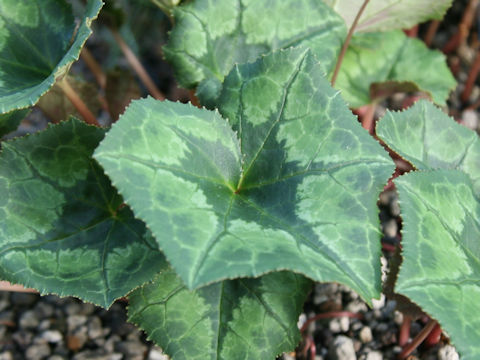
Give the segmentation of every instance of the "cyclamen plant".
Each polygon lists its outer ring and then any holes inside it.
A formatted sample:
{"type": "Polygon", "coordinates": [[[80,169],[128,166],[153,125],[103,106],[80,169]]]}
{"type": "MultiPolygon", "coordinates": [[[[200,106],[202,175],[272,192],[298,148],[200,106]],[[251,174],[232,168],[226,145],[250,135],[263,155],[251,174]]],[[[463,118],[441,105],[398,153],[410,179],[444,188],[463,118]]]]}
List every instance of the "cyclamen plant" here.
{"type": "MultiPolygon", "coordinates": [[[[100,0],[89,0],[76,27],[71,7],[63,0],[0,1],[0,135],[14,131],[33,105],[57,82],[90,125],[73,117],[35,134],[0,142],[0,278],[48,293],[77,297],[108,308],[118,298],[128,296],[130,321],[138,325],[174,359],[269,359],[295,348],[300,338],[296,322],[313,281],[343,283],[355,291],[368,303],[382,294],[380,229],[376,199],[395,170],[395,164],[381,145],[362,128],[349,108],[377,103],[394,91],[423,91],[435,103],[443,106],[455,82],[441,53],[428,49],[420,40],[407,37],[400,29],[443,16],[452,0],[354,1],[302,1],[196,0],[183,3],[154,0],[175,22],[163,51],[182,87],[195,89],[202,107],[150,98],[133,101],[110,129],[99,127],[96,118],[81,108],[66,74],[92,32],[91,25],[103,6],[100,0]]],[[[386,146],[412,165],[415,170],[394,180],[399,193],[403,224],[402,263],[393,291],[406,297],[439,322],[465,359],[476,359],[480,354],[480,317],[471,316],[479,312],[480,240],[480,143],[477,134],[457,124],[430,101],[420,101],[404,112],[387,112],[375,131],[386,146]]]]}

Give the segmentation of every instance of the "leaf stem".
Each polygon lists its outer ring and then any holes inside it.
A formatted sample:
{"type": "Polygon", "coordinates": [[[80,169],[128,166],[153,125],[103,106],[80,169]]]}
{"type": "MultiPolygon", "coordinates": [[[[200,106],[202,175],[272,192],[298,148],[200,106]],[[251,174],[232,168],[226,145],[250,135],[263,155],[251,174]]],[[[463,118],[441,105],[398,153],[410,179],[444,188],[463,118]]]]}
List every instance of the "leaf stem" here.
{"type": "Polygon", "coordinates": [[[86,47],[83,47],[81,54],[80,54],[82,59],[93,74],[94,75],[96,80],[100,87],[100,88],[104,90],[106,86],[106,76],[101,67],[91,53],[86,47]]]}
{"type": "Polygon", "coordinates": [[[364,0],[364,2],[360,8],[350,28],[345,41],[343,45],[337,61],[333,75],[331,81],[332,86],[334,86],[344,57],[347,50],[352,37],[358,22],[362,14],[369,2],[369,0],[364,0]]]}
{"type": "Polygon", "coordinates": [[[412,320],[411,316],[407,315],[404,315],[403,321],[400,327],[399,334],[399,338],[398,342],[399,346],[403,347],[407,344],[410,337],[411,322],[412,320]]]}
{"type": "Polygon", "coordinates": [[[402,360],[407,358],[425,339],[432,331],[436,326],[438,322],[431,318],[430,319],[423,329],[422,329],[412,341],[412,342],[405,346],[402,351],[398,356],[398,359],[402,360]]]}
{"type": "Polygon", "coordinates": [[[67,97],[72,103],[76,109],[84,119],[87,124],[95,125],[100,127],[100,125],[95,117],[80,97],[67,81],[67,77],[65,76],[61,80],[57,82],[58,85],[63,91],[67,97]]]}
{"type": "Polygon", "coordinates": [[[148,74],[143,66],[131,49],[121,36],[117,30],[112,28],[111,31],[113,35],[115,40],[119,46],[129,64],[139,77],[142,82],[153,97],[159,100],[163,100],[166,98],[157,87],[151,78],[148,74]]]}

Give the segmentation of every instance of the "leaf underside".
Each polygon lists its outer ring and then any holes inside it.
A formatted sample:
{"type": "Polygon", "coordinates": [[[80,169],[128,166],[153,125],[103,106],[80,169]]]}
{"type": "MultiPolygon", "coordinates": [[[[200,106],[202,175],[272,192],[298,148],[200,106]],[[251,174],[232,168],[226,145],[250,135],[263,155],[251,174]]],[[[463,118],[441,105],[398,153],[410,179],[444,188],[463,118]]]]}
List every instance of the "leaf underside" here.
{"type": "Polygon", "coordinates": [[[15,109],[25,108],[35,104],[43,93],[48,91],[58,77],[64,74],[68,69],[72,62],[76,61],[85,42],[92,32],[90,28],[91,23],[97,16],[103,4],[100,0],[89,0],[85,13],[77,30],[71,7],[65,0],[31,0],[27,1],[7,0],[1,0],[0,5],[0,70],[0,113],[5,113],[15,109]]]}
{"type": "Polygon", "coordinates": [[[228,123],[217,113],[182,104],[147,99],[133,102],[96,150],[95,156],[138,217],[146,222],[172,265],[189,288],[194,288],[227,278],[254,276],[281,269],[292,270],[319,281],[336,281],[349,285],[368,301],[380,294],[380,249],[376,200],[381,188],[393,171],[393,164],[381,147],[362,129],[344,103],[325,78],[323,71],[309,50],[290,49],[268,55],[254,63],[235,67],[226,79],[219,103],[220,111],[238,134],[238,138],[228,123]]]}
{"type": "Polygon", "coordinates": [[[346,34],[346,29],[342,18],[320,0],[285,0],[281,1],[257,0],[197,0],[174,9],[175,25],[170,35],[168,44],[163,48],[165,56],[175,69],[176,78],[183,87],[190,88],[198,87],[197,93],[203,105],[213,107],[221,89],[222,81],[236,63],[246,63],[254,60],[259,56],[278,49],[294,46],[303,46],[312,50],[327,73],[333,67],[346,34]]]}
{"type": "Polygon", "coordinates": [[[392,87],[396,82],[399,86],[399,90],[406,85],[412,84],[405,89],[427,92],[434,102],[443,106],[450,92],[455,87],[456,82],[447,65],[445,56],[438,51],[429,49],[421,40],[408,37],[401,31],[390,31],[392,32],[358,34],[353,37],[342,64],[335,87],[342,91],[342,95],[351,108],[356,108],[371,103],[372,86],[377,87],[383,83],[389,83],[392,87]]]}
{"type": "Polygon", "coordinates": [[[480,313],[480,215],[480,142],[476,133],[458,124],[430,102],[420,101],[404,112],[388,112],[377,126],[377,135],[393,150],[421,171],[407,174],[395,180],[399,195],[403,223],[402,250],[403,260],[394,291],[408,297],[438,321],[451,337],[463,359],[475,359],[479,358],[480,319],[474,315],[480,313]]]}
{"type": "Polygon", "coordinates": [[[299,340],[297,321],[310,286],[311,282],[302,276],[287,272],[278,272],[255,279],[240,279],[224,281],[190,292],[172,269],[165,269],[152,284],[148,284],[129,295],[128,320],[137,324],[149,334],[149,338],[159,344],[165,352],[171,356],[173,360],[216,359],[234,360],[239,359],[274,359],[276,355],[294,348],[299,340]]]}
{"type": "Polygon", "coordinates": [[[60,125],[52,126],[43,132],[3,143],[0,161],[0,279],[38,289],[42,293],[55,293],[63,296],[70,295],[107,307],[116,299],[125,295],[133,289],[152,279],[159,270],[164,260],[154,240],[148,234],[143,223],[134,219],[132,212],[126,207],[121,207],[123,200],[116,192],[101,169],[90,156],[104,135],[105,130],[87,125],[77,120],[73,119],[60,125]]]}
{"type": "MultiPolygon", "coordinates": [[[[420,23],[430,19],[441,19],[454,0],[371,0],[365,9],[357,25],[356,32],[388,31],[398,29],[408,29],[420,23]]],[[[328,4],[343,17],[349,29],[365,0],[323,0],[328,4]]]]}

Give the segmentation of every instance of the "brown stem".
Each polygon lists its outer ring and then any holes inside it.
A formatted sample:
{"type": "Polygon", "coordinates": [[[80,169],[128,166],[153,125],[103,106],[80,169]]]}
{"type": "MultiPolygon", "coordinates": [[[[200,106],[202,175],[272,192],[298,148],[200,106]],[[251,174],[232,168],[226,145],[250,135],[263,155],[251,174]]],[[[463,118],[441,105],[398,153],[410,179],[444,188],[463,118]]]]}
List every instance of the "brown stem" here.
{"type": "Polygon", "coordinates": [[[124,40],[116,29],[110,29],[115,39],[123,53],[126,59],[130,65],[139,77],[142,82],[153,97],[159,100],[164,100],[165,96],[162,94],[146,71],[145,69],[128,45],[124,40]]]}
{"type": "Polygon", "coordinates": [[[376,107],[376,103],[374,102],[366,106],[367,107],[366,111],[362,119],[362,127],[367,130],[370,134],[374,134],[374,118],[376,107]]]}
{"type": "Polygon", "coordinates": [[[480,70],[480,49],[477,49],[476,56],[468,75],[467,81],[466,81],[464,89],[461,95],[461,99],[464,103],[467,102],[470,97],[473,88],[480,70]]]}
{"type": "Polygon", "coordinates": [[[404,30],[405,34],[409,37],[416,38],[414,37],[418,37],[418,33],[419,27],[420,26],[416,25],[411,28],[406,30],[404,30]]]}
{"type": "Polygon", "coordinates": [[[11,284],[10,282],[4,281],[0,281],[0,291],[22,292],[34,293],[38,293],[37,290],[28,288],[25,288],[24,286],[16,284],[11,284]]]}
{"type": "Polygon", "coordinates": [[[98,63],[89,50],[85,47],[83,47],[81,54],[82,59],[90,70],[94,75],[98,84],[99,84],[100,88],[104,90],[106,86],[106,76],[105,74],[98,63]]]}
{"type": "Polygon", "coordinates": [[[407,358],[424,340],[431,332],[435,327],[437,323],[434,319],[430,319],[423,329],[422,329],[412,341],[412,342],[405,346],[402,351],[398,356],[398,359],[402,360],[407,358]]]}
{"type": "Polygon", "coordinates": [[[447,54],[457,49],[459,45],[463,43],[467,37],[470,31],[476,12],[475,10],[478,4],[478,0],[470,0],[463,14],[461,22],[458,27],[458,31],[454,34],[443,48],[442,51],[447,54]]]}
{"type": "Polygon", "coordinates": [[[403,321],[400,327],[399,334],[399,338],[398,342],[399,346],[403,347],[407,344],[410,337],[410,333],[411,325],[412,318],[408,315],[404,315],[403,321]]]}
{"type": "Polygon", "coordinates": [[[436,34],[440,24],[440,21],[438,20],[434,20],[432,21],[431,21],[428,27],[424,40],[425,44],[429,47],[430,47],[436,34]]]}
{"type": "Polygon", "coordinates": [[[350,28],[345,41],[343,45],[339,56],[337,61],[333,75],[331,81],[332,86],[334,86],[344,57],[347,50],[352,37],[358,22],[369,1],[370,0],[364,0],[364,2],[360,8],[350,28]]]}
{"type": "Polygon", "coordinates": [[[66,75],[64,78],[57,82],[58,85],[63,91],[67,97],[72,103],[76,109],[84,119],[86,123],[93,125],[100,126],[96,118],[88,108],[81,98],[78,95],[75,91],[70,85],[67,80],[66,75]]]}

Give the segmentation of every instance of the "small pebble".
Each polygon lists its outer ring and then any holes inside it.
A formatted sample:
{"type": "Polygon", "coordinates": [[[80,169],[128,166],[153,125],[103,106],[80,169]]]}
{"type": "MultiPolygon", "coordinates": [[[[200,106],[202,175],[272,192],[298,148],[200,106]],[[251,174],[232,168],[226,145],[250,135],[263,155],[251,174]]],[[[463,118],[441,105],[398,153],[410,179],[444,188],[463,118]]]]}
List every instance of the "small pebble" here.
{"type": "Polygon", "coordinates": [[[446,345],[438,350],[438,359],[441,360],[459,360],[459,356],[454,347],[450,345],[446,345]]]}
{"type": "Polygon", "coordinates": [[[381,297],[381,298],[377,300],[378,299],[372,299],[372,303],[373,307],[374,310],[378,310],[385,306],[385,296],[382,292],[381,297]]]}
{"type": "Polygon", "coordinates": [[[94,316],[89,319],[88,326],[88,337],[91,339],[95,339],[101,337],[103,334],[102,323],[99,317],[95,316],[94,316]]]}
{"type": "Polygon", "coordinates": [[[83,315],[71,315],[73,316],[68,316],[67,319],[68,328],[69,332],[71,332],[83,325],[87,322],[87,317],[83,315]]]}
{"type": "Polygon", "coordinates": [[[13,356],[11,352],[9,351],[4,352],[0,353],[0,360],[13,360],[13,356]]]}
{"type": "Polygon", "coordinates": [[[38,316],[36,312],[32,310],[27,310],[21,315],[19,323],[21,328],[30,329],[36,328],[39,324],[39,320],[38,316]]]}
{"type": "Polygon", "coordinates": [[[334,340],[330,347],[329,351],[331,355],[333,360],[356,360],[357,358],[355,352],[353,341],[348,337],[342,335],[338,335],[334,340]]]}
{"type": "Polygon", "coordinates": [[[363,344],[368,343],[372,341],[373,339],[371,328],[367,326],[365,326],[360,330],[359,335],[359,337],[363,344]]]}
{"type": "Polygon", "coordinates": [[[33,305],[36,301],[37,302],[40,297],[38,294],[29,293],[17,292],[12,292],[10,301],[17,306],[29,307],[33,305]]]}
{"type": "MultiPolygon", "coordinates": [[[[151,348],[148,355],[147,360],[169,360],[168,356],[164,354],[162,350],[158,347],[155,346],[151,348]]],[[[287,359],[284,354],[284,360],[288,360],[287,359]]]]}
{"type": "Polygon", "coordinates": [[[51,350],[49,345],[47,344],[35,344],[37,345],[32,345],[27,348],[25,354],[26,358],[30,360],[38,360],[43,359],[50,355],[51,354],[51,350]]]}
{"type": "Polygon", "coordinates": [[[472,130],[476,130],[478,127],[479,123],[479,119],[477,111],[473,110],[466,110],[462,112],[461,124],[468,128],[472,130]]]}
{"type": "Polygon", "coordinates": [[[381,352],[377,351],[372,351],[368,353],[367,352],[365,359],[366,360],[383,360],[383,356],[381,352]]]}
{"type": "Polygon", "coordinates": [[[41,336],[44,339],[49,343],[58,343],[63,340],[63,337],[61,333],[57,330],[49,330],[42,333],[41,336]]]}

